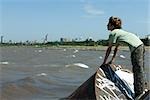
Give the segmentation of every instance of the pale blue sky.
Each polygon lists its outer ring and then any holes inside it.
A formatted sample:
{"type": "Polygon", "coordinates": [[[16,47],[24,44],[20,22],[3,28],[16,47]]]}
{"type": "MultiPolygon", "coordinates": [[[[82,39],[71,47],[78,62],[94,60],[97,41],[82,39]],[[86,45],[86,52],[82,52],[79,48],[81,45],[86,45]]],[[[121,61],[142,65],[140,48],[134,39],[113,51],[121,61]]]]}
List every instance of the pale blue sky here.
{"type": "Polygon", "coordinates": [[[148,34],[150,34],[149,30],[150,26],[150,13],[149,15],[150,4],[149,0],[1,0],[0,3],[0,35],[4,35],[5,40],[23,41],[30,40],[36,40],[41,41],[47,33],[48,35],[48,41],[53,41],[58,40],[62,37],[71,38],[78,38],[82,37],[83,40],[91,36],[94,40],[103,39],[107,39],[109,34],[106,28],[107,23],[110,16],[118,16],[122,19],[123,23],[123,29],[127,30],[131,32],[135,33],[141,37],[143,37],[148,34]]]}

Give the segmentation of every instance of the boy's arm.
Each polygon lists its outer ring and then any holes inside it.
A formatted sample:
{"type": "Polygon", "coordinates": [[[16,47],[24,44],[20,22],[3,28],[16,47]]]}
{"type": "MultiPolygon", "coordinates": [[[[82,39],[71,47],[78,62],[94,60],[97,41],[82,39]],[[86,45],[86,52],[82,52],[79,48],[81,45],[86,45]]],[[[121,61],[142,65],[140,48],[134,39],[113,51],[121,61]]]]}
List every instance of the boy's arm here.
{"type": "Polygon", "coordinates": [[[112,64],[110,63],[114,62],[116,55],[118,50],[119,44],[116,44],[114,51],[113,57],[112,58],[109,63],[112,64]]]}
{"type": "Polygon", "coordinates": [[[112,44],[109,43],[109,45],[106,51],[105,57],[103,63],[104,64],[106,64],[106,62],[108,58],[112,48],[112,44]]]}

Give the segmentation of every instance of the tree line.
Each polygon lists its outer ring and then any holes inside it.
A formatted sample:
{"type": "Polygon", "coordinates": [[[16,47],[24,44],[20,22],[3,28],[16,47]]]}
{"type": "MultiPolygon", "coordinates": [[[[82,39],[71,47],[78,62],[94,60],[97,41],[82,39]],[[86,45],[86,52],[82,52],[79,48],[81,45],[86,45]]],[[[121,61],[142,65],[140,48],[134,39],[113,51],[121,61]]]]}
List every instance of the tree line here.
{"type": "MultiPolygon", "coordinates": [[[[69,45],[74,46],[98,46],[99,45],[104,46],[108,46],[108,40],[101,40],[95,41],[91,39],[87,39],[84,41],[54,41],[48,42],[50,41],[43,43],[36,43],[35,41],[35,43],[27,41],[28,42],[24,42],[10,43],[1,43],[0,45],[9,46],[9,45],[12,46],[27,46],[38,45],[41,46],[39,45],[44,46],[42,45],[47,46],[59,46],[64,45],[65,46],[69,45]]],[[[150,39],[146,38],[145,39],[141,39],[143,42],[145,46],[150,46],[150,39]]],[[[122,44],[122,46],[126,46],[126,44],[122,44]]]]}

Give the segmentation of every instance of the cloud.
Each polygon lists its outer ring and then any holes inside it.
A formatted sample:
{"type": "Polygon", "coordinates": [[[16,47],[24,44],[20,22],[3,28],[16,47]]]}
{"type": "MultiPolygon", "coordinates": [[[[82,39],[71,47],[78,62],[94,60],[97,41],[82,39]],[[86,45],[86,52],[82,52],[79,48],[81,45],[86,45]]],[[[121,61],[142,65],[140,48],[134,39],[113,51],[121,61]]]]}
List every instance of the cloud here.
{"type": "Polygon", "coordinates": [[[87,4],[84,6],[84,9],[87,14],[94,15],[100,15],[104,14],[104,12],[98,9],[94,8],[94,6],[87,4]]]}
{"type": "Polygon", "coordinates": [[[103,11],[99,9],[98,9],[92,5],[90,4],[84,4],[83,9],[86,14],[86,15],[83,16],[86,17],[92,17],[99,16],[104,14],[104,11],[103,11]]]}

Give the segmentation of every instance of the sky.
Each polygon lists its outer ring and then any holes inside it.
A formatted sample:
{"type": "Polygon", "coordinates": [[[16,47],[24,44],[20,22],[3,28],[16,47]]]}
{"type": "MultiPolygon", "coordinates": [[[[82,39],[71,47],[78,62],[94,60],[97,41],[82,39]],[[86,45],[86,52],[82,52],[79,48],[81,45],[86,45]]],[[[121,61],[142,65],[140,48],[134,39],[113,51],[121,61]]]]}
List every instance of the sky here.
{"type": "Polygon", "coordinates": [[[67,38],[71,39],[80,38],[82,41],[90,37],[94,40],[107,39],[109,35],[109,32],[106,27],[110,16],[117,16],[121,18],[123,23],[123,29],[131,32],[137,35],[142,38],[149,34],[150,34],[150,0],[0,0],[0,36],[4,36],[4,40],[7,41],[11,40],[16,41],[24,41],[28,40],[31,41],[42,41],[47,33],[48,35],[48,41],[58,41],[62,38],[67,38]]]}

